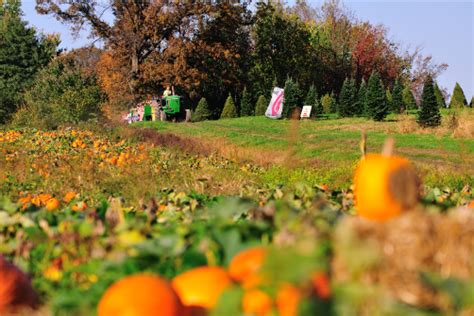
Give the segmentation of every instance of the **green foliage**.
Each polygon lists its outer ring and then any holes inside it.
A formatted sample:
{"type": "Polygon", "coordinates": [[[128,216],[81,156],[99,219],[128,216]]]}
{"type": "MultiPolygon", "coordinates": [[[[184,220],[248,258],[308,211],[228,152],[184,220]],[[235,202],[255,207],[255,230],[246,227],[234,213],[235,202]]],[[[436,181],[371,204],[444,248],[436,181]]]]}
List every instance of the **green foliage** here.
{"type": "Polygon", "coordinates": [[[471,99],[470,105],[469,105],[472,109],[474,106],[474,95],[471,99]]]}
{"type": "Polygon", "coordinates": [[[371,76],[368,83],[367,92],[367,112],[370,118],[376,121],[381,121],[385,118],[388,113],[388,106],[387,106],[385,90],[382,82],[378,73],[374,72],[371,76]]]}
{"type": "Polygon", "coordinates": [[[416,101],[412,91],[411,90],[409,86],[406,86],[403,90],[403,102],[406,107],[406,109],[411,110],[416,109],[417,107],[416,101]]]}
{"type": "Polygon", "coordinates": [[[265,115],[266,110],[268,106],[267,100],[266,99],[264,95],[260,95],[257,101],[255,108],[255,116],[261,116],[265,115]]]}
{"type": "Polygon", "coordinates": [[[192,119],[194,121],[202,121],[210,119],[212,115],[212,113],[207,102],[205,98],[201,98],[193,114],[192,119]]]}
{"type": "Polygon", "coordinates": [[[387,88],[386,91],[386,99],[387,105],[389,109],[392,109],[392,105],[393,97],[391,92],[389,88],[387,88]]]}
{"type": "Polygon", "coordinates": [[[348,117],[356,115],[357,97],[357,91],[356,87],[355,80],[346,78],[343,84],[339,97],[338,112],[341,117],[348,117]]]}
{"type": "Polygon", "coordinates": [[[435,83],[434,86],[434,90],[437,102],[439,108],[442,109],[446,108],[446,101],[444,96],[439,87],[437,83],[435,83]]]}
{"type": "Polygon", "coordinates": [[[459,84],[460,83],[456,83],[451,99],[449,106],[449,108],[454,109],[460,109],[467,105],[467,101],[464,93],[463,90],[459,84]]]}
{"type": "Polygon", "coordinates": [[[419,112],[417,121],[420,126],[425,127],[433,127],[441,125],[441,116],[435,94],[434,87],[433,79],[429,76],[425,82],[422,95],[421,108],[419,112]]]}
{"type": "Polygon", "coordinates": [[[333,93],[329,94],[330,93],[326,93],[325,95],[321,97],[321,101],[320,102],[325,114],[336,113],[334,112],[333,112],[336,107],[337,104],[333,93]]]}
{"type": "Polygon", "coordinates": [[[26,105],[14,114],[12,123],[22,126],[31,126],[49,129],[58,127],[63,124],[76,124],[80,122],[84,122],[98,118],[101,113],[101,104],[106,100],[98,85],[94,75],[82,73],[74,60],[66,56],[65,58],[59,58],[55,60],[39,72],[32,85],[25,93],[25,99],[26,105]]]}
{"type": "Polygon", "coordinates": [[[240,115],[241,117],[246,116],[253,116],[255,111],[255,109],[251,101],[250,95],[249,94],[246,88],[244,88],[242,95],[240,106],[240,115]]]}
{"type": "Polygon", "coordinates": [[[0,114],[0,124],[7,121],[23,101],[22,93],[32,82],[37,71],[48,63],[56,51],[59,40],[55,37],[47,37],[37,34],[35,29],[28,27],[26,22],[22,21],[21,16],[20,1],[14,0],[0,2],[0,114]]]}
{"type": "Polygon", "coordinates": [[[304,105],[310,105],[312,106],[311,117],[315,118],[316,117],[322,114],[323,114],[323,109],[317,93],[316,89],[314,85],[311,85],[306,96],[304,105]]]}
{"type": "Polygon", "coordinates": [[[238,117],[238,113],[232,97],[230,94],[229,94],[224,105],[224,107],[220,116],[221,119],[228,118],[234,118],[238,117]]]}
{"type": "Polygon", "coordinates": [[[290,118],[295,110],[296,109],[301,107],[303,101],[302,92],[299,87],[299,84],[292,79],[291,78],[287,78],[284,89],[284,102],[283,117],[290,118]]]}
{"type": "Polygon", "coordinates": [[[392,99],[391,105],[391,109],[393,113],[402,113],[405,107],[403,100],[403,88],[399,81],[397,80],[396,80],[394,85],[392,99]]]}
{"type": "Polygon", "coordinates": [[[357,95],[357,102],[355,106],[355,112],[358,116],[362,115],[366,113],[366,100],[367,86],[365,80],[362,80],[357,95]]]}

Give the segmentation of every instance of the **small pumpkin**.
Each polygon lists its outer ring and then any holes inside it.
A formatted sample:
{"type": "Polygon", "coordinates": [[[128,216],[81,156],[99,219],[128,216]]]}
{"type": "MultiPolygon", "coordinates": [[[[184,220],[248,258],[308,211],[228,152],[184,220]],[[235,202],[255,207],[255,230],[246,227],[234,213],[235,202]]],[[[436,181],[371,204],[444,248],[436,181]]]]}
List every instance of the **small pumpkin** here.
{"type": "Polygon", "coordinates": [[[241,283],[244,288],[251,288],[258,285],[262,282],[262,277],[260,274],[260,270],[264,262],[266,254],[266,249],[263,247],[253,247],[242,251],[233,257],[229,265],[229,274],[234,281],[241,283]]]}
{"type": "Polygon", "coordinates": [[[403,211],[411,209],[416,205],[419,199],[419,190],[420,182],[416,174],[412,165],[408,159],[401,157],[379,154],[367,154],[359,163],[355,172],[354,179],[354,190],[356,211],[359,215],[368,219],[382,221],[395,217],[403,211]]]}

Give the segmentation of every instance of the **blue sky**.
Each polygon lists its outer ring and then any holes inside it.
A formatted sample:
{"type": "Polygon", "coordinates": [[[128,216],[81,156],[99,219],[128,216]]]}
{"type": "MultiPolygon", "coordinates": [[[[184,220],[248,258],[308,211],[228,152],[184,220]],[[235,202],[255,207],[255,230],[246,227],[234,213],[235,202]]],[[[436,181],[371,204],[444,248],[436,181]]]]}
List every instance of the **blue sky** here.
{"type": "MultiPolygon", "coordinates": [[[[384,24],[389,30],[389,34],[392,39],[403,44],[403,47],[423,47],[423,54],[431,54],[436,62],[440,63],[445,62],[450,66],[438,79],[440,85],[447,88],[450,94],[456,81],[460,83],[469,101],[474,93],[474,0],[455,1],[423,0],[414,1],[406,0],[393,1],[383,0],[345,0],[345,5],[354,12],[355,16],[361,20],[367,20],[374,24],[384,24]]],[[[62,47],[73,48],[80,47],[92,41],[87,38],[87,33],[82,33],[79,38],[75,38],[71,35],[67,26],[60,23],[51,17],[38,15],[34,9],[35,1],[29,0],[22,2],[26,20],[39,29],[45,32],[61,33],[62,47]]],[[[320,5],[323,0],[309,0],[308,2],[320,5]]],[[[287,2],[291,3],[295,0],[287,2]]]]}

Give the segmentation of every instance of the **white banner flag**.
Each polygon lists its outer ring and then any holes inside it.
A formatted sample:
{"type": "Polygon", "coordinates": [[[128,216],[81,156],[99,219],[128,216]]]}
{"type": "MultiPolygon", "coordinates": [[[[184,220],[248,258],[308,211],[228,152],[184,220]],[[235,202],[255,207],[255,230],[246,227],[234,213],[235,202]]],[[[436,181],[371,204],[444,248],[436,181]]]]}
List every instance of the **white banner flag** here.
{"type": "Polygon", "coordinates": [[[265,116],[269,118],[276,119],[277,119],[281,118],[282,114],[284,99],[284,89],[276,87],[274,89],[273,87],[272,97],[269,105],[266,111],[265,116]]]}

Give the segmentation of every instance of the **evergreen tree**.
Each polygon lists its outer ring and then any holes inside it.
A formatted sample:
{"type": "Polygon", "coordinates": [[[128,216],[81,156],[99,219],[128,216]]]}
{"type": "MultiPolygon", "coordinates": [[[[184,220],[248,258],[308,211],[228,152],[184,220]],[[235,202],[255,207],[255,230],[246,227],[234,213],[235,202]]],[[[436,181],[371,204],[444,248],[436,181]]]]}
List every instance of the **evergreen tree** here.
{"type": "Polygon", "coordinates": [[[359,89],[357,96],[357,101],[355,107],[355,114],[359,116],[365,114],[366,112],[366,92],[367,88],[365,80],[362,80],[359,89]]]}
{"type": "Polygon", "coordinates": [[[367,90],[366,100],[367,104],[367,110],[369,117],[376,121],[381,121],[385,118],[388,113],[388,107],[386,103],[386,96],[384,87],[379,75],[377,72],[373,72],[369,79],[367,90]]]}
{"type": "Polygon", "coordinates": [[[261,116],[265,115],[266,110],[268,106],[268,103],[264,95],[260,95],[257,101],[255,108],[255,115],[257,116],[261,116]]]}
{"type": "Polygon", "coordinates": [[[232,96],[229,94],[224,105],[224,107],[220,116],[221,119],[230,118],[234,118],[238,117],[238,113],[234,102],[232,96]]]}
{"type": "Polygon", "coordinates": [[[320,99],[317,93],[316,92],[314,104],[312,111],[311,117],[315,118],[324,114],[324,110],[322,105],[320,101],[320,99]]]}
{"type": "Polygon", "coordinates": [[[23,100],[23,92],[32,82],[36,73],[50,61],[56,50],[59,41],[58,37],[37,35],[35,29],[28,27],[26,22],[21,19],[22,13],[20,8],[21,4],[19,0],[10,0],[0,2],[0,123],[7,121],[23,100]]]}
{"type": "Polygon", "coordinates": [[[451,99],[449,106],[449,108],[455,109],[457,108],[458,109],[462,108],[467,105],[467,101],[463,91],[459,83],[456,83],[451,99]]]}
{"type": "Polygon", "coordinates": [[[392,97],[391,108],[393,113],[402,113],[405,107],[403,100],[403,88],[399,81],[397,80],[396,80],[394,85],[392,97]]]}
{"type": "Polygon", "coordinates": [[[444,96],[439,87],[437,83],[435,83],[434,86],[434,90],[437,102],[439,108],[446,108],[446,102],[444,96]]]}
{"type": "Polygon", "coordinates": [[[212,117],[212,113],[210,109],[206,99],[205,98],[201,98],[192,116],[192,120],[198,122],[196,121],[201,121],[208,120],[212,117]]]}
{"type": "Polygon", "coordinates": [[[471,99],[470,105],[469,105],[472,109],[474,106],[474,95],[471,99]]]}
{"type": "Polygon", "coordinates": [[[409,110],[416,109],[417,107],[415,98],[411,90],[408,86],[406,86],[403,91],[403,102],[407,110],[409,110]]]}
{"type": "Polygon", "coordinates": [[[356,97],[356,92],[355,81],[352,79],[350,80],[346,78],[343,84],[339,97],[339,103],[338,112],[341,117],[347,117],[355,115],[356,97]]]}
{"type": "Polygon", "coordinates": [[[316,89],[314,85],[311,85],[306,96],[305,100],[304,105],[311,105],[312,107],[311,113],[311,117],[314,118],[322,114],[322,110],[316,89]]]}
{"type": "Polygon", "coordinates": [[[241,113],[240,115],[241,117],[246,116],[253,116],[254,114],[254,107],[250,99],[250,96],[245,87],[243,92],[240,105],[241,113]]]}
{"type": "Polygon", "coordinates": [[[432,77],[428,77],[424,84],[421,103],[421,108],[419,112],[417,121],[420,126],[427,127],[433,127],[441,125],[441,116],[439,108],[436,99],[433,81],[432,77]]]}
{"type": "Polygon", "coordinates": [[[284,102],[283,117],[291,118],[293,111],[302,105],[302,94],[300,89],[299,84],[292,79],[288,78],[285,83],[284,94],[285,98],[284,102]]]}
{"type": "Polygon", "coordinates": [[[393,99],[392,94],[389,88],[387,88],[386,91],[386,102],[389,109],[389,110],[392,109],[392,103],[393,99]]]}
{"type": "Polygon", "coordinates": [[[336,97],[334,91],[332,91],[330,95],[330,113],[337,113],[338,105],[336,97]]]}

